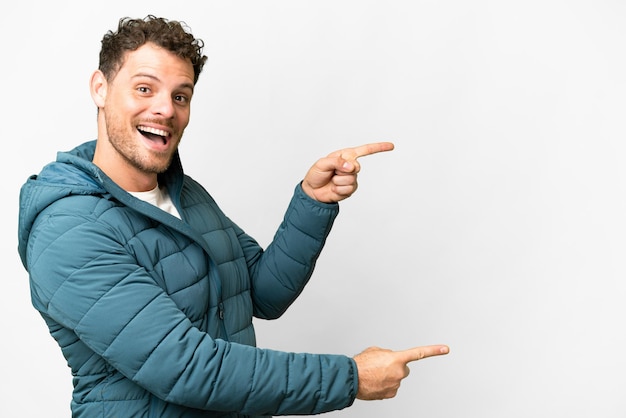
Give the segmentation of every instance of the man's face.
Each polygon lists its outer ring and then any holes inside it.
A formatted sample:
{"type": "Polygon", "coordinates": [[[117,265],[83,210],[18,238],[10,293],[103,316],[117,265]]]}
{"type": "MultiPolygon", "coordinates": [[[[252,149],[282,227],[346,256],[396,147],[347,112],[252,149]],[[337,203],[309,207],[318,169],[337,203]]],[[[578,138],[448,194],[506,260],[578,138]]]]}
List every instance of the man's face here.
{"type": "Polygon", "coordinates": [[[111,145],[130,169],[139,171],[145,174],[161,173],[167,169],[182,137],[184,131],[189,121],[191,100],[193,92],[194,72],[191,62],[178,57],[170,52],[151,43],[147,43],[134,51],[127,52],[123,63],[118,72],[108,84],[105,102],[103,110],[106,124],[106,132],[111,145]]]}

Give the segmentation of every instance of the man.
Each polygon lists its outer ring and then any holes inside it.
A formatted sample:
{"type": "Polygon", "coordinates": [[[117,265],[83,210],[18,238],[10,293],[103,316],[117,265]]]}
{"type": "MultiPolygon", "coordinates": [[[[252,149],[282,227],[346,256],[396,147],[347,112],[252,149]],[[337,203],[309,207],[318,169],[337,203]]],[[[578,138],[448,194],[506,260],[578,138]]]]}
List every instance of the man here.
{"type": "Polygon", "coordinates": [[[202,42],[194,38],[179,22],[149,16],[145,19],[121,19],[116,32],[109,32],[103,37],[99,68],[90,79],[91,94],[98,109],[98,138],[63,154],[24,184],[20,195],[19,254],[30,276],[32,300],[61,348],[75,379],[71,406],[74,417],[220,417],[316,414],[349,406],[356,399],[381,399],[395,396],[402,379],[408,375],[408,362],[449,352],[442,344],[398,352],[372,347],[355,356],[291,353],[256,348],[252,317],[268,319],[279,318],[306,285],[337,213],[338,203],[357,190],[358,157],[393,149],[392,143],[376,143],[337,151],[317,161],[298,185],[274,240],[265,250],[220,211],[213,198],[197,183],[183,173],[177,148],[189,119],[191,98],[206,57],[202,55],[202,42]]]}

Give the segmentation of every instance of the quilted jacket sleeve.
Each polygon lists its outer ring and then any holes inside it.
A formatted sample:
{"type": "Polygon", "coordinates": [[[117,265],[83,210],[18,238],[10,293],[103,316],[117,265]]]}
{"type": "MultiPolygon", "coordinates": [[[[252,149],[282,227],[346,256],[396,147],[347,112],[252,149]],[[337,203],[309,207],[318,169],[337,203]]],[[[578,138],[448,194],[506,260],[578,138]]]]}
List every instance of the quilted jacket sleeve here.
{"type": "Polygon", "coordinates": [[[317,260],[339,210],[338,204],[328,204],[315,201],[306,195],[299,184],[298,185],[281,224],[272,241],[265,251],[258,251],[258,246],[254,240],[239,230],[238,236],[248,262],[251,279],[252,293],[255,309],[255,316],[265,319],[273,319],[281,316],[294,301],[304,288],[311,276],[317,260]]]}
{"type": "MultiPolygon", "coordinates": [[[[72,211],[71,205],[53,214],[42,214],[34,226],[30,240],[28,259],[34,305],[63,327],[72,330],[87,347],[126,377],[163,400],[195,408],[220,411],[238,411],[245,414],[315,414],[348,406],[354,401],[356,386],[356,370],[353,360],[344,356],[288,353],[262,349],[215,340],[192,325],[185,315],[146,271],[140,267],[126,249],[122,234],[107,223],[105,213],[92,217],[72,211]]],[[[267,291],[260,290],[265,298],[267,291]]]]}

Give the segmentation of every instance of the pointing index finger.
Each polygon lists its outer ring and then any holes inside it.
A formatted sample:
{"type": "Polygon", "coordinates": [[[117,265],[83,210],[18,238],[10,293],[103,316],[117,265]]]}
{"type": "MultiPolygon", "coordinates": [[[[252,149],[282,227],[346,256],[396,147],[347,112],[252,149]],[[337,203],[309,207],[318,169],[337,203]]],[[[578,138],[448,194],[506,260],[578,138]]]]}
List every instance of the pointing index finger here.
{"type": "Polygon", "coordinates": [[[445,345],[431,345],[427,346],[417,347],[402,351],[398,352],[403,356],[403,360],[407,363],[420,360],[425,358],[447,354],[449,353],[449,347],[445,345]]]}
{"type": "Polygon", "coordinates": [[[346,149],[341,152],[341,156],[344,158],[349,157],[356,159],[360,157],[382,152],[390,151],[394,149],[394,144],[390,142],[379,142],[377,143],[371,143],[351,148],[346,149]]]}

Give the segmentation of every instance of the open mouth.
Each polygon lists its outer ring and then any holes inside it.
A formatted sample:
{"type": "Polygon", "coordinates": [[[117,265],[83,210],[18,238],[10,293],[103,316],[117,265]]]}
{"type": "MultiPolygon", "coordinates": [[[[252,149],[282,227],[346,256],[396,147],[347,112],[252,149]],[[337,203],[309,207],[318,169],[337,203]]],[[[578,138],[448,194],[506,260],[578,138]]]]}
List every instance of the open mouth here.
{"type": "Polygon", "coordinates": [[[163,130],[158,129],[139,125],[137,129],[143,136],[152,141],[156,141],[162,143],[163,145],[167,144],[169,137],[169,133],[163,130]]]}

